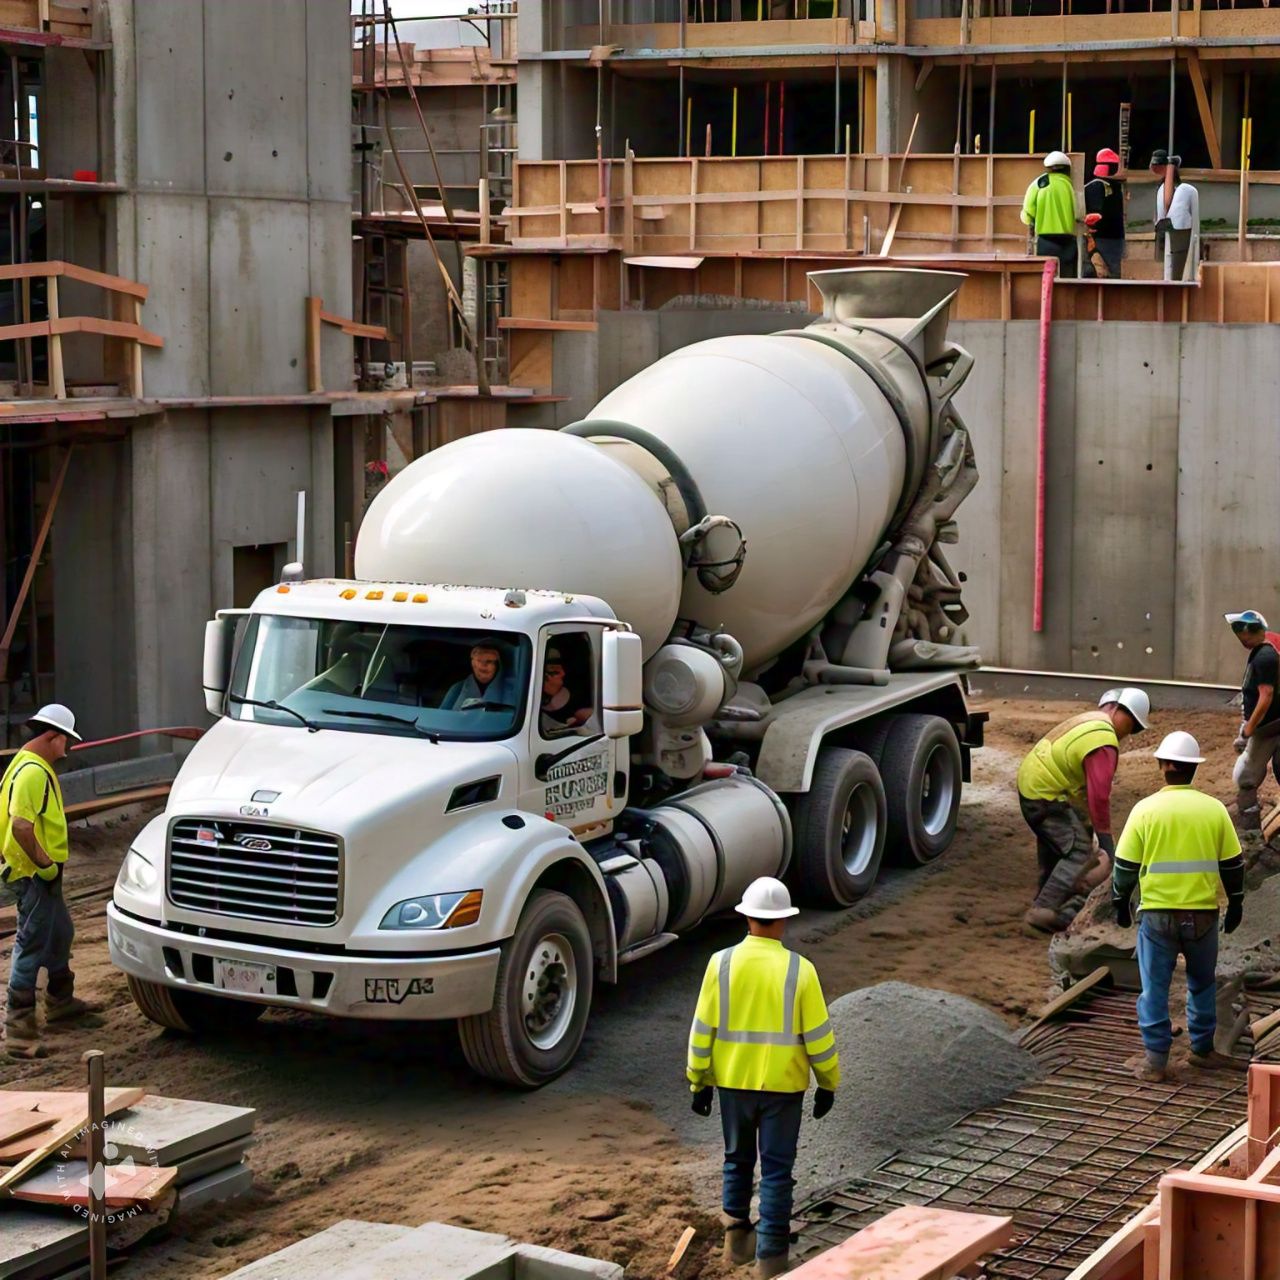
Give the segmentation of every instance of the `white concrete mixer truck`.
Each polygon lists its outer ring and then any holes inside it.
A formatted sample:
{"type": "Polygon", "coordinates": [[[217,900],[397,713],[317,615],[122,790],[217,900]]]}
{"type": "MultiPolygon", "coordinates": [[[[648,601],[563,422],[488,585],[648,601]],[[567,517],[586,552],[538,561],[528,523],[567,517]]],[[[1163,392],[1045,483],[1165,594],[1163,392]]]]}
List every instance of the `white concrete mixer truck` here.
{"type": "Polygon", "coordinates": [[[215,723],[183,763],[166,808],[133,841],[108,910],[110,951],[143,1014],[159,1024],[192,1032],[226,1030],[274,1005],[348,1017],[456,1021],[467,1060],[481,1075],[531,1088],[554,1077],[574,1059],[590,1012],[594,984],[731,907],[754,877],[781,874],[809,904],[839,908],[869,891],[884,857],[924,864],[947,850],[982,717],[967,713],[960,671],[978,658],[963,642],[961,585],[940,547],[954,538],[953,512],[978,480],[971,443],[953,402],[973,359],[946,339],[947,310],[963,276],[937,271],[872,269],[814,273],[825,315],[803,330],[702,341],[668,355],[606,396],[589,418],[561,431],[511,430],[479,435],[431,452],[405,468],[373,499],[358,536],[354,580],[305,581],[297,565],[246,610],[223,610],[207,629],[203,685],[215,723]]]}

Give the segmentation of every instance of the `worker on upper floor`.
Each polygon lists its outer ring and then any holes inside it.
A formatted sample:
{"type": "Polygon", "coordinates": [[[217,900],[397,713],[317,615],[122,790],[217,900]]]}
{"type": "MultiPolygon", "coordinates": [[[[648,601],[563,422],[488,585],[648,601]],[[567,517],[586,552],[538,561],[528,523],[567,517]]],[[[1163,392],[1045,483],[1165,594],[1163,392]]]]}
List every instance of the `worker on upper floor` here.
{"type": "Polygon", "coordinates": [[[1021,812],[1036,838],[1039,867],[1039,891],[1024,919],[1029,926],[1045,933],[1065,930],[1082,904],[1084,894],[1108,875],[1116,847],[1111,833],[1110,794],[1119,756],[1119,741],[1148,727],[1150,700],[1143,690],[1129,687],[1104,692],[1098,708],[1068,719],[1042,738],[1024,759],[1018,771],[1017,782],[1021,812]],[[1094,851],[1094,834],[1106,863],[1094,851]]]}
{"type": "Polygon", "coordinates": [[[1118,177],[1121,161],[1119,155],[1109,147],[1097,152],[1093,179],[1084,186],[1085,222],[1088,236],[1092,241],[1083,264],[1083,275],[1087,278],[1119,278],[1122,273],[1122,263],[1125,253],[1126,209],[1125,182],[1118,177]]]}
{"type": "Polygon", "coordinates": [[[1172,1037],[1169,1002],[1171,980],[1180,954],[1185,959],[1187,983],[1187,1023],[1191,1066],[1208,1067],[1232,1063],[1213,1051],[1216,1026],[1219,885],[1225,890],[1228,904],[1221,929],[1230,934],[1242,921],[1246,873],[1240,845],[1224,804],[1192,787],[1195,774],[1204,758],[1193,735],[1178,730],[1167,735],[1153,754],[1165,781],[1161,790],[1135,804],[1116,848],[1111,893],[1120,928],[1132,926],[1131,893],[1140,885],[1140,917],[1137,952],[1142,988],[1138,1003],[1138,1019],[1146,1057],[1138,1078],[1154,1082],[1165,1080],[1172,1037]]]}
{"type": "Polygon", "coordinates": [[[784,884],[769,876],[750,883],[735,910],[747,918],[749,934],[740,944],[713,955],[705,972],[690,1033],[687,1069],[696,1114],[710,1115],[714,1090],[718,1086],[725,1150],[723,1189],[724,1257],[729,1263],[746,1264],[755,1257],[759,1280],[783,1274],[788,1268],[794,1167],[805,1092],[812,1074],[817,1082],[813,1111],[815,1120],[829,1112],[840,1077],[837,1048],[818,976],[811,962],[782,945],[787,920],[798,913],[784,884]],[[761,1167],[758,1231],[752,1229],[750,1216],[757,1151],[761,1167]]]}
{"type": "Polygon", "coordinates": [[[1155,255],[1157,261],[1166,264],[1165,278],[1177,281],[1187,278],[1189,261],[1190,276],[1194,279],[1199,255],[1199,215],[1198,192],[1195,187],[1182,181],[1180,174],[1181,158],[1161,148],[1153,153],[1150,169],[1160,179],[1155,196],[1155,255]],[[1169,251],[1166,255],[1166,239],[1169,251]]]}
{"type": "Polygon", "coordinates": [[[1063,151],[1052,151],[1046,155],[1043,162],[1045,171],[1028,186],[1021,212],[1021,221],[1034,229],[1036,253],[1041,256],[1058,258],[1061,277],[1077,276],[1077,231],[1083,212],[1072,180],[1070,159],[1063,151]]]}
{"type": "Polygon", "coordinates": [[[1280,681],[1280,654],[1269,638],[1266,618],[1256,610],[1249,609],[1224,615],[1237,639],[1248,654],[1241,689],[1243,719],[1234,744],[1240,755],[1233,772],[1233,781],[1237,789],[1236,820],[1246,851],[1252,855],[1263,843],[1260,801],[1258,791],[1269,766],[1280,770],[1280,699],[1276,699],[1276,688],[1280,681]]]}

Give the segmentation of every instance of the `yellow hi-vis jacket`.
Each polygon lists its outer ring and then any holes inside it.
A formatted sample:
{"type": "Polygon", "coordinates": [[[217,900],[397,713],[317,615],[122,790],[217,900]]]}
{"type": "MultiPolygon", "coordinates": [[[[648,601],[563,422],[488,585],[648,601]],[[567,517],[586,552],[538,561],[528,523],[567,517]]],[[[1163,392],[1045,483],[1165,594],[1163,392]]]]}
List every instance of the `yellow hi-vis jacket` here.
{"type": "Polygon", "coordinates": [[[711,1085],[735,1089],[785,1093],[803,1092],[808,1086],[811,1069],[820,1087],[835,1090],[840,1078],[836,1045],[818,976],[811,962],[786,948],[777,940],[749,935],[742,943],[712,956],[703,980],[689,1039],[687,1074],[693,1091],[711,1085]]]}
{"type": "Polygon", "coordinates": [[[1084,802],[1086,789],[1084,759],[1091,752],[1104,746],[1119,747],[1118,739],[1111,721],[1098,711],[1088,711],[1062,723],[1041,739],[1023,761],[1016,776],[1019,794],[1029,800],[1064,801],[1078,805],[1084,802]]]}
{"type": "Polygon", "coordinates": [[[1168,785],[1134,805],[1116,848],[1116,862],[1138,865],[1142,910],[1217,910],[1221,864],[1240,856],[1241,847],[1227,809],[1220,801],[1187,785],[1168,785]]]}

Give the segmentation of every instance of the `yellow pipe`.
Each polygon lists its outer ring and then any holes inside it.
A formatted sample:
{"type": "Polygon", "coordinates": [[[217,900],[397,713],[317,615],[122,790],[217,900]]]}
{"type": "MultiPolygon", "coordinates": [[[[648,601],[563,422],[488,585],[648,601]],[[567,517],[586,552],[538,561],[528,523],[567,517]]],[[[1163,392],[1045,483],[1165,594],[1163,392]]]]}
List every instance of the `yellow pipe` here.
{"type": "Polygon", "coordinates": [[[1035,121],[1036,113],[1035,109],[1031,109],[1029,116],[1029,137],[1028,150],[1029,154],[1034,154],[1035,150],[1035,121]]]}
{"type": "Polygon", "coordinates": [[[731,156],[736,157],[737,136],[738,122],[738,88],[735,86],[733,90],[732,109],[731,150],[731,156]]]}
{"type": "Polygon", "coordinates": [[[686,118],[685,141],[684,153],[687,158],[691,155],[691,125],[692,97],[688,96],[686,104],[686,118]]]}

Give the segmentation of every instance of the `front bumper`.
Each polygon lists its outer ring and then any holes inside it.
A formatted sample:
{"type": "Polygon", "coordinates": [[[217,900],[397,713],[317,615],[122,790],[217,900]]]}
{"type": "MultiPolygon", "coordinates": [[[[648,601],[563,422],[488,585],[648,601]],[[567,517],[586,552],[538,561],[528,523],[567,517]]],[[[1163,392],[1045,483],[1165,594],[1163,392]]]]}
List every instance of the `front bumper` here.
{"type": "Polygon", "coordinates": [[[129,975],[161,985],[342,1017],[407,1020],[451,1019],[485,1013],[492,1007],[500,950],[496,947],[468,954],[435,958],[414,956],[379,957],[305,953],[229,940],[198,938],[126,915],[112,903],[107,906],[109,954],[113,964],[129,975]],[[273,965],[277,972],[277,995],[231,995],[215,985],[216,959],[273,965]]]}

